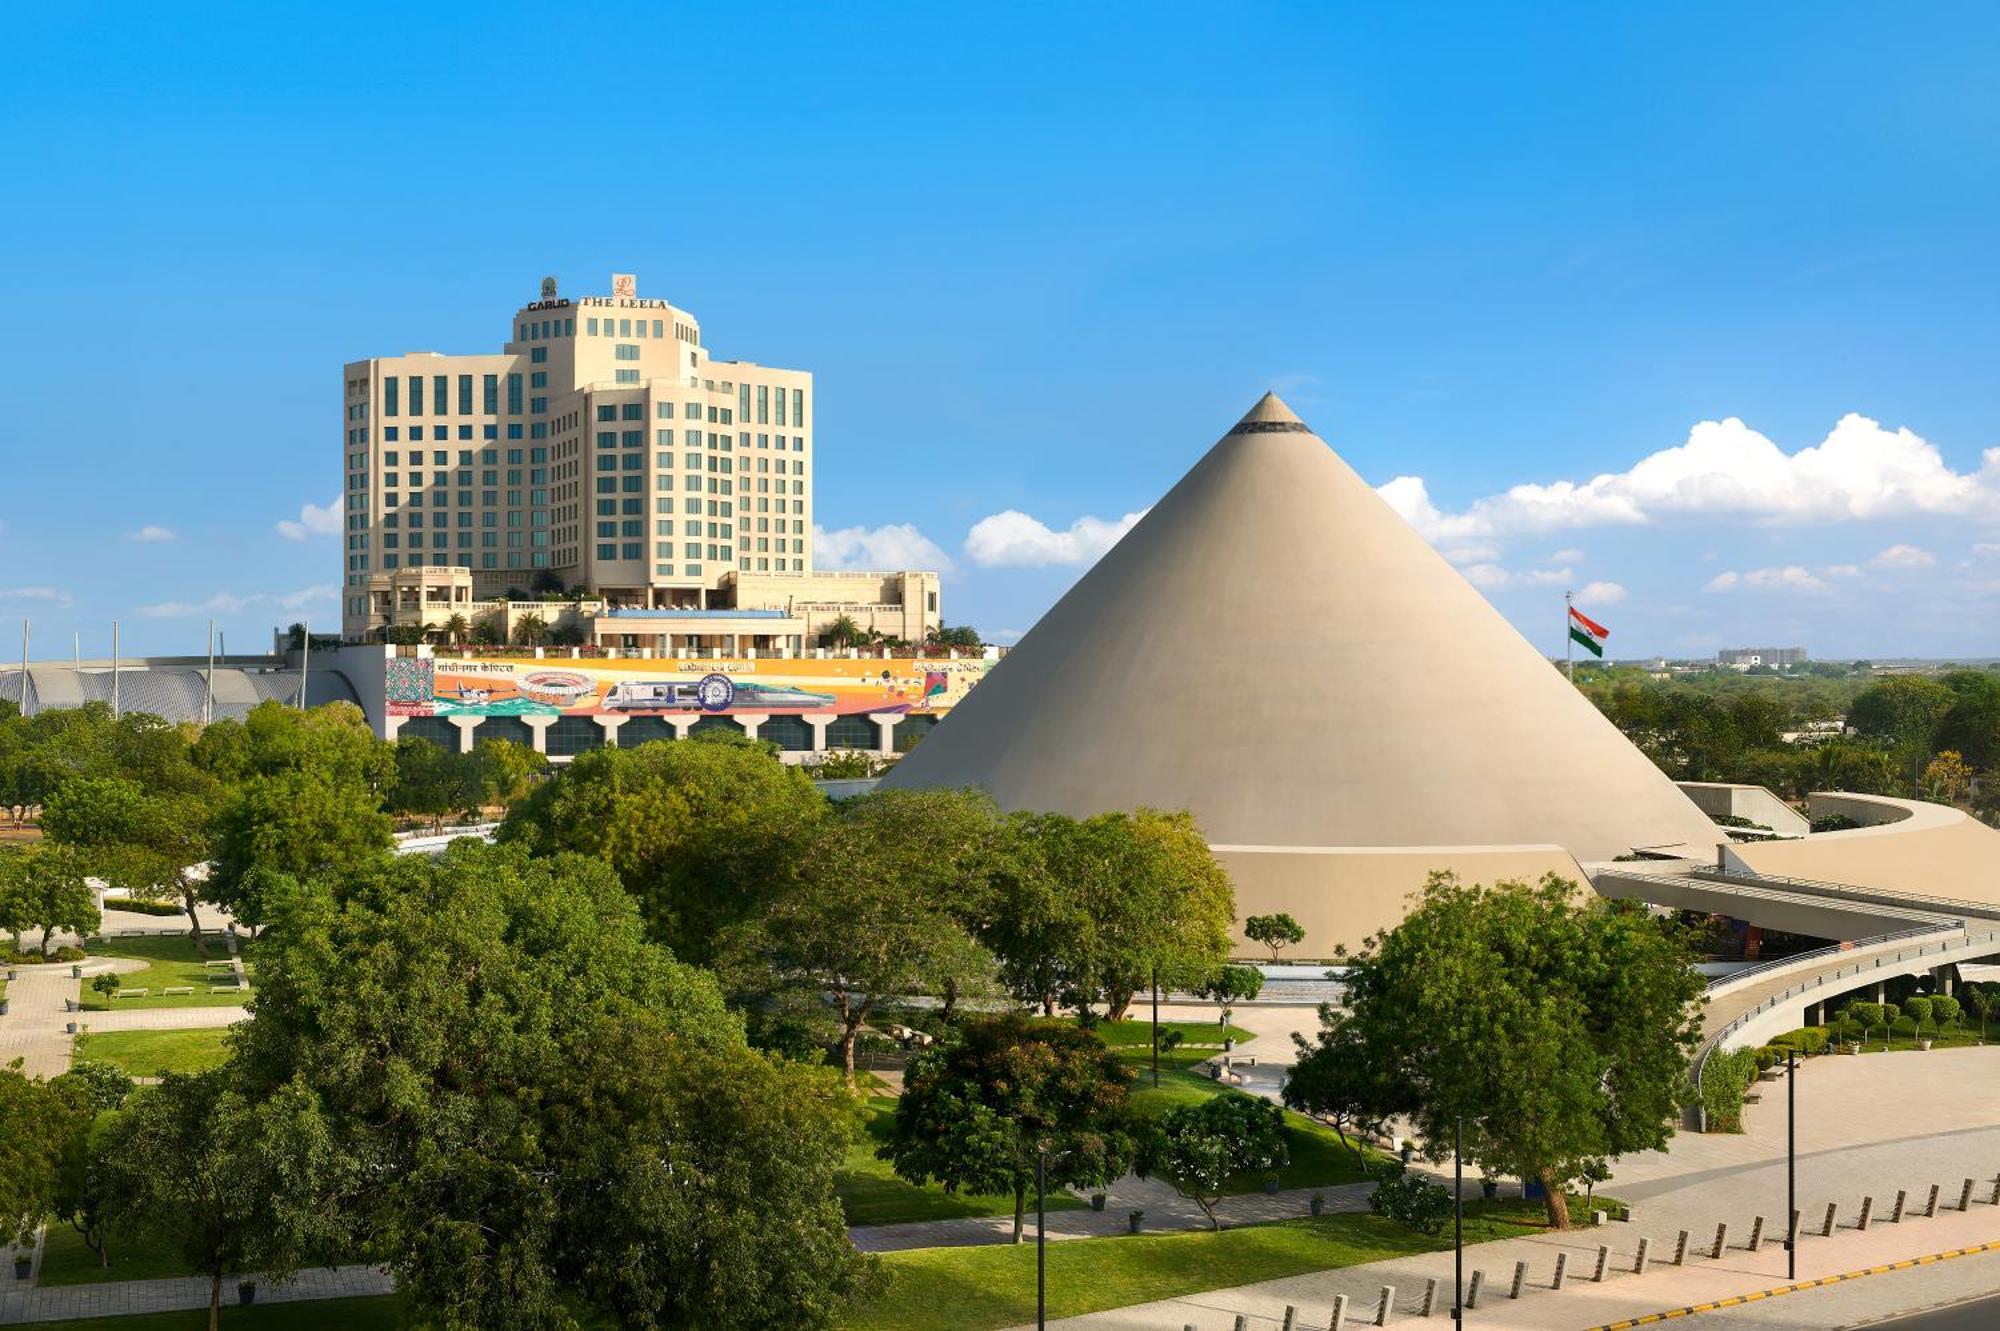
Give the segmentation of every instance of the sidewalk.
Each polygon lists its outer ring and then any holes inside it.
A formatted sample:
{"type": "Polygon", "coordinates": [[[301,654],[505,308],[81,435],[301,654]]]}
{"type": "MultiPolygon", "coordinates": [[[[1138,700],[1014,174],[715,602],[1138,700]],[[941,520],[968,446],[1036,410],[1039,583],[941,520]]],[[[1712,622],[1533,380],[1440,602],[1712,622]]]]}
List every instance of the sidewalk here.
{"type": "MultiPolygon", "coordinates": [[[[41,1322],[206,1308],[210,1298],[210,1281],[199,1276],[27,1289],[22,1281],[0,1293],[0,1325],[41,1322]]],[[[257,1304],[381,1295],[394,1291],[391,1277],[381,1268],[355,1266],[306,1270],[282,1285],[257,1276],[257,1304]]],[[[224,1280],[224,1304],[237,1305],[237,1277],[224,1280]]]]}
{"type": "Polygon", "coordinates": [[[72,1040],[65,1030],[68,1021],[82,1021],[84,1014],[66,1012],[64,1000],[79,1000],[82,982],[72,977],[67,962],[16,966],[16,979],[8,984],[9,1015],[0,1018],[0,1067],[18,1058],[24,1060],[23,1070],[28,1076],[53,1077],[69,1070],[72,1040]]]}
{"type": "MultiPolygon", "coordinates": [[[[1198,1207],[1161,1181],[1127,1176],[1107,1190],[1108,1202],[1103,1213],[1081,1208],[1047,1213],[1047,1234],[1050,1241],[1107,1237],[1129,1233],[1129,1212],[1144,1210],[1144,1232],[1171,1232],[1210,1229],[1209,1220],[1198,1207]]],[[[1007,1243],[1011,1238],[1013,1217],[1009,1214],[851,1228],[850,1240],[861,1251],[890,1252],[919,1248],[1007,1243]]],[[[1321,1188],[1291,1189],[1272,1194],[1257,1193],[1224,1198],[1216,1205],[1217,1214],[1224,1227],[1307,1216],[1313,1195],[1324,1196],[1326,1212],[1365,1211],[1373,1182],[1360,1182],[1321,1188]]],[[[1036,1235],[1031,1198],[1022,1240],[1031,1243],[1036,1235]]]]}

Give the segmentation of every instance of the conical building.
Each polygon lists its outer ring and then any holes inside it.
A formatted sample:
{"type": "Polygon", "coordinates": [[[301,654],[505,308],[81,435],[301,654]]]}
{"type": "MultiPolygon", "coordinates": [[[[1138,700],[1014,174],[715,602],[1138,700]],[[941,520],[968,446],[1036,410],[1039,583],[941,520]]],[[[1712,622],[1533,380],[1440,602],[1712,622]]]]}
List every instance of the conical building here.
{"type": "Polygon", "coordinates": [[[1708,857],[1721,837],[1713,824],[1450,565],[1274,395],[1267,394],[1038,624],[888,777],[889,786],[982,786],[1004,807],[1084,814],[1143,806],[1191,810],[1237,880],[1239,914],[1286,909],[1307,925],[1309,955],[1393,922],[1431,868],[1452,868],[1469,880],[1527,877],[1645,848],[1681,847],[1708,857]]]}

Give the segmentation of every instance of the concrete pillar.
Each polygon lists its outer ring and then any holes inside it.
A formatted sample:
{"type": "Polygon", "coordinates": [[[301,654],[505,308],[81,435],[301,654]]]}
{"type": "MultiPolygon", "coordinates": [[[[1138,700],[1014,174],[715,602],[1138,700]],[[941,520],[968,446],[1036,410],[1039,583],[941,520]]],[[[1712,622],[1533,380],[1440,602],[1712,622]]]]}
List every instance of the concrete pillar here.
{"type": "Polygon", "coordinates": [[[812,729],[812,751],[816,753],[824,753],[827,747],[826,740],[826,728],[834,717],[830,714],[807,714],[802,717],[812,729]]]}
{"type": "Polygon", "coordinates": [[[901,714],[891,713],[871,714],[871,718],[876,724],[880,732],[879,753],[884,756],[893,755],[895,751],[894,742],[894,728],[901,718],[901,714]]]}
{"type": "Polygon", "coordinates": [[[746,735],[752,739],[757,738],[757,731],[759,727],[770,719],[769,714],[736,714],[734,720],[742,726],[746,735]]]}
{"type": "Polygon", "coordinates": [[[1720,1260],[1726,1250],[1727,1226],[1726,1222],[1718,1224],[1712,1251],[1711,1260],[1720,1260]]]}
{"type": "Polygon", "coordinates": [[[381,738],[392,743],[396,740],[403,723],[407,718],[394,715],[388,715],[383,718],[381,738]]]}
{"type": "Polygon", "coordinates": [[[535,752],[546,754],[546,732],[557,718],[548,716],[529,716],[521,718],[531,729],[531,746],[535,752]]]}
{"type": "Polygon", "coordinates": [[[478,726],[484,718],[477,716],[463,716],[455,715],[447,718],[458,730],[458,752],[463,753],[471,753],[476,745],[475,734],[478,726]]]}
{"type": "Polygon", "coordinates": [[[1249,1331],[1248,1319],[1246,1315],[1238,1314],[1234,1320],[1234,1331],[1249,1331]]]}
{"type": "Polygon", "coordinates": [[[1593,1283],[1602,1283],[1607,1273],[1611,1251],[1609,1245],[1598,1245],[1597,1256],[1592,1278],[1593,1283]]]}
{"type": "Polygon", "coordinates": [[[1334,1297],[1332,1314],[1329,1331],[1345,1331],[1348,1297],[1344,1294],[1336,1294],[1334,1297]]]}
{"type": "Polygon", "coordinates": [[[1900,1223],[1903,1217],[1907,1198],[1907,1191],[1899,1189],[1896,1195],[1890,1219],[1890,1223],[1900,1223]]]}
{"type": "Polygon", "coordinates": [[[1864,1196],[1858,1219],[1857,1229],[1862,1232],[1866,1232],[1869,1226],[1873,1202],[1872,1196],[1864,1196]]]}
{"type": "Polygon", "coordinates": [[[1833,1233],[1836,1225],[1837,1211],[1837,1203],[1828,1203],[1822,1229],[1822,1237],[1830,1237],[1833,1233]]]}
{"type": "Polygon", "coordinates": [[[1644,1275],[1647,1267],[1649,1254],[1649,1239],[1642,1237],[1639,1242],[1633,1269],[1634,1275],[1644,1275]]]}
{"type": "Polygon", "coordinates": [[[1380,1301],[1375,1318],[1374,1325],[1379,1327],[1388,1325],[1393,1312],[1395,1293],[1394,1286],[1384,1285],[1381,1289],[1380,1301]]]}
{"type": "Polygon", "coordinates": [[[1420,1316],[1428,1318],[1435,1314],[1440,1285],[1440,1281],[1436,1278],[1427,1279],[1420,1316]]]}
{"type": "Polygon", "coordinates": [[[1747,1247],[1750,1252],[1755,1253],[1760,1251],[1765,1218],[1760,1215],[1754,1217],[1751,1231],[1747,1247]]]}
{"type": "Polygon", "coordinates": [[[1924,1211],[1925,1218],[1935,1217],[1940,1190],[1940,1185],[1934,1184],[1930,1187],[1924,1211]]]}
{"type": "Polygon", "coordinates": [[[1974,1189],[1976,1185],[1976,1180],[1972,1178],[1965,1178],[1963,1185],[1958,1210],[1963,1211],[1969,1210],[1974,1189]]]}
{"type": "Polygon", "coordinates": [[[1521,1297],[1526,1285],[1528,1268],[1527,1260],[1518,1260],[1515,1265],[1514,1273],[1509,1292],[1509,1298],[1517,1300],[1521,1297]]]}
{"type": "Polygon", "coordinates": [[[675,729],[675,740],[686,740],[694,723],[699,719],[699,714],[669,714],[663,718],[675,729]]]}
{"type": "Polygon", "coordinates": [[[1484,1272],[1480,1269],[1475,1269],[1472,1274],[1465,1299],[1465,1308],[1470,1309],[1476,1309],[1479,1305],[1480,1297],[1483,1291],[1484,1279],[1484,1272]]]}
{"type": "Polygon", "coordinates": [[[601,714],[595,718],[604,734],[603,747],[614,748],[618,747],[617,735],[618,729],[630,718],[620,715],[601,714]]]}
{"type": "Polygon", "coordinates": [[[1550,1289],[1555,1290],[1561,1290],[1566,1269],[1567,1257],[1566,1251],[1559,1251],[1556,1256],[1556,1260],[1550,1289]]]}
{"type": "Polygon", "coordinates": [[[1689,1232],[1683,1228],[1678,1233],[1672,1265],[1681,1266],[1685,1264],[1686,1253],[1689,1237],[1689,1232]]]}
{"type": "Polygon", "coordinates": [[[1994,1190],[1989,1200],[1989,1204],[2000,1205],[2000,1175],[1996,1175],[1994,1182],[1994,1190]]]}
{"type": "Polygon", "coordinates": [[[1873,1001],[1879,1004],[1886,1002],[1886,982],[1882,980],[1877,980],[1875,988],[1875,996],[1873,1001]]]}
{"type": "Polygon", "coordinates": [[[1936,992],[1948,996],[1953,994],[1953,966],[1946,964],[1934,968],[1933,974],[1936,980],[1936,992]]]}

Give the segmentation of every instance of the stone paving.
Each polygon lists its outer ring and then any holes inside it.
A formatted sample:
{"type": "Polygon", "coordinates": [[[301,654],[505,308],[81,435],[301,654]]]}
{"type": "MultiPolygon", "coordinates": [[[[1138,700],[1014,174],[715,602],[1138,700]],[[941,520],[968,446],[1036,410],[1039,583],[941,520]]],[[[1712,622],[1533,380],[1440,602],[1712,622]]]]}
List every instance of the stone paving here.
{"type": "Polygon", "coordinates": [[[69,1065],[72,1039],[65,1029],[68,1022],[81,1020],[82,1014],[66,1012],[66,1003],[80,998],[81,981],[73,977],[68,964],[40,964],[13,968],[16,978],[8,984],[9,1015],[0,1018],[0,1066],[23,1060],[23,1069],[29,1076],[54,1077],[66,1071],[69,1065]]]}
{"type": "MultiPolygon", "coordinates": [[[[2000,1238],[2000,1208],[1987,1203],[2000,1170],[2000,1107],[1990,1089],[2000,1084],[2000,1047],[1810,1060],[1800,1078],[1798,1196],[1807,1227],[1819,1224],[1830,1201],[1839,1207],[1835,1236],[1802,1241],[1799,1274],[1810,1278],[2000,1238]],[[1966,1176],[1983,1180],[1971,1210],[1884,1224],[1898,1187],[1920,1208],[1932,1183],[1941,1184],[1941,1206],[1955,1207],[1966,1176]],[[1874,1222],[1865,1234],[1853,1228],[1863,1195],[1875,1197],[1874,1222]]],[[[1501,1297],[1482,1300],[1477,1324],[1500,1327],[1579,1328],[1783,1284],[1783,1252],[1769,1243],[1755,1256],[1740,1249],[1755,1215],[1767,1216],[1767,1233],[1783,1227],[1785,1129],[1783,1086],[1766,1083],[1762,1102],[1746,1107],[1744,1135],[1679,1135],[1670,1152],[1641,1154],[1624,1162],[1606,1191],[1635,1204],[1633,1222],[1484,1244],[1468,1250],[1467,1267],[1499,1279],[1501,1297]],[[1516,1261],[1529,1261],[1531,1285],[1548,1286],[1558,1252],[1565,1252],[1571,1288],[1514,1302],[1503,1297],[1516,1261]],[[1728,1223],[1732,1236],[1724,1258],[1662,1268],[1682,1229],[1690,1230],[1690,1252],[1713,1242],[1717,1223],[1728,1223]],[[1602,1242],[1624,1272],[1602,1286],[1587,1281],[1602,1242]],[[1640,1238],[1649,1240],[1651,1270],[1644,1278],[1629,1274],[1640,1238]]],[[[1239,1312],[1255,1327],[1275,1325],[1289,1302],[1327,1322],[1335,1293],[1349,1295],[1352,1326],[1373,1315],[1380,1286],[1394,1285],[1406,1316],[1431,1277],[1449,1283],[1453,1259],[1449,1252],[1239,1287],[1061,1321],[1063,1331],[1204,1331],[1230,1327],[1239,1312]]],[[[1970,1294],[2000,1266],[1978,1257],[1946,1277],[1970,1294]]],[[[1834,1290],[1803,1325],[1835,1326],[1825,1308],[1846,1309],[1846,1296],[1834,1290]]],[[[1922,1280],[1877,1287],[1911,1290],[1912,1308],[1936,1301],[1922,1280]]]]}
{"type": "MultiPolygon", "coordinates": [[[[211,1294],[209,1281],[199,1276],[45,1288],[10,1287],[0,1294],[0,1324],[17,1324],[207,1308],[211,1294]]],[[[283,1284],[257,1278],[256,1300],[258,1304],[379,1295],[393,1292],[393,1282],[386,1271],[372,1266],[307,1269],[283,1284]]],[[[223,1300],[228,1306],[239,1303],[236,1276],[224,1281],[223,1300]]]]}

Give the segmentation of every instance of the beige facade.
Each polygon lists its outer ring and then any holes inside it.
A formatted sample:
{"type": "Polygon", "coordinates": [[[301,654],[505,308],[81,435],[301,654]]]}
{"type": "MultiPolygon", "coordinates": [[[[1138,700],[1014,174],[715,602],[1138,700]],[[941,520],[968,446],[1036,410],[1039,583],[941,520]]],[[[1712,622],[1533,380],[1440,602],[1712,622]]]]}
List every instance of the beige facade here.
{"type": "Polygon", "coordinates": [[[587,586],[621,607],[721,607],[727,579],[739,574],[777,577],[812,573],[813,384],[810,373],[711,358],[695,317],[664,300],[641,296],[631,275],[614,275],[611,296],[562,297],[548,278],[539,299],[516,310],[499,354],[463,355],[417,352],[352,362],[344,367],[344,635],[358,639],[385,627],[396,575],[413,565],[466,567],[481,600],[550,586],[587,586]]]}

